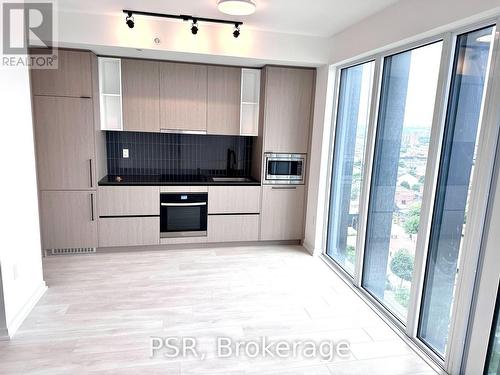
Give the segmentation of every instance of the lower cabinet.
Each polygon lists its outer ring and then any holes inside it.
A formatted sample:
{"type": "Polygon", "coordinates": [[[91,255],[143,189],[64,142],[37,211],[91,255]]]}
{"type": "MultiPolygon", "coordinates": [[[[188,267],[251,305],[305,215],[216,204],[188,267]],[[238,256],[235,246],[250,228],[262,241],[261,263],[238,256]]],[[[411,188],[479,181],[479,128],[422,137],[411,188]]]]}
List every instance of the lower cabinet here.
{"type": "Polygon", "coordinates": [[[43,247],[45,249],[88,248],[94,248],[98,246],[97,214],[96,208],[95,191],[42,191],[40,197],[41,222],[43,247]]]}
{"type": "Polygon", "coordinates": [[[159,217],[115,217],[111,218],[100,218],[99,223],[99,247],[130,246],[153,245],[158,245],[160,237],[160,221],[159,217]]]}
{"type": "Polygon", "coordinates": [[[262,186],[261,232],[261,240],[298,240],[303,238],[303,232],[305,191],[303,185],[295,186],[262,186]]]}
{"type": "Polygon", "coordinates": [[[260,212],[260,200],[261,186],[209,186],[208,191],[208,210],[209,214],[225,214],[223,213],[239,214],[243,213],[250,214],[256,214],[260,212]]]}
{"type": "Polygon", "coordinates": [[[259,238],[259,219],[260,215],[256,214],[242,215],[235,214],[233,215],[208,215],[208,242],[228,242],[251,241],[257,241],[259,238]]]}
{"type": "Polygon", "coordinates": [[[132,216],[155,215],[159,215],[160,211],[160,204],[159,200],[160,194],[159,186],[101,186],[98,188],[99,198],[99,216],[132,216]]]}

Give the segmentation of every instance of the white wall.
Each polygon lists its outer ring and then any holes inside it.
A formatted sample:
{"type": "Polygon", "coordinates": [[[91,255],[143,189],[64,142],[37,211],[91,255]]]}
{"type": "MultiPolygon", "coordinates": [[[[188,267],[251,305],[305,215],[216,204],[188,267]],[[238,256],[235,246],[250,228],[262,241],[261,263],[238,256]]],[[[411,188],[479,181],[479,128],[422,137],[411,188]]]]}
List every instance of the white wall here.
{"type": "Polygon", "coordinates": [[[254,30],[242,26],[240,38],[235,39],[232,35],[232,25],[219,25],[200,23],[200,29],[197,35],[192,35],[190,31],[190,23],[177,20],[169,20],[135,15],[135,28],[129,29],[125,24],[125,15],[121,13],[115,14],[85,14],[69,12],[59,12],[58,29],[59,42],[61,46],[90,49],[99,54],[106,54],[138,57],[227,64],[257,66],[267,63],[308,66],[317,66],[328,62],[329,52],[327,38],[254,30]],[[155,37],[160,38],[161,43],[157,45],[153,41],[155,37]]]}
{"type": "Polygon", "coordinates": [[[0,312],[0,335],[5,334],[2,329],[7,328],[9,335],[12,336],[38,299],[46,289],[42,271],[36,176],[29,74],[27,67],[6,67],[0,66],[0,112],[2,116],[2,135],[0,139],[0,153],[2,180],[0,203],[2,218],[2,244],[0,248],[0,260],[1,274],[0,285],[3,289],[3,305],[0,301],[0,309],[4,309],[6,327],[2,325],[3,312],[0,312]]]}
{"type": "Polygon", "coordinates": [[[333,99],[333,75],[329,66],[325,65],[317,69],[316,86],[314,110],[313,126],[311,138],[311,151],[309,156],[308,187],[305,234],[303,245],[310,253],[318,253],[321,249],[317,246],[321,243],[322,229],[322,225],[316,225],[316,219],[323,217],[326,204],[324,191],[319,189],[325,188],[326,182],[326,175],[321,173],[322,161],[328,159],[329,139],[333,99]]]}
{"type": "Polygon", "coordinates": [[[391,46],[437,34],[444,31],[479,21],[480,19],[500,15],[500,0],[403,0],[375,14],[339,33],[331,38],[331,48],[330,63],[336,63],[391,46]]]}
{"type": "MultiPolygon", "coordinates": [[[[486,19],[500,16],[500,0],[402,0],[335,35],[330,40],[330,56],[329,63],[333,65],[356,59],[369,54],[421,39],[486,19]]],[[[309,184],[309,191],[305,230],[305,247],[316,254],[321,252],[323,245],[322,241],[325,222],[326,205],[325,196],[329,163],[328,154],[333,98],[333,80],[335,68],[332,68],[329,75],[325,73],[326,69],[322,68],[324,73],[318,74],[315,108],[315,116],[310,158],[311,162],[309,184]]]]}

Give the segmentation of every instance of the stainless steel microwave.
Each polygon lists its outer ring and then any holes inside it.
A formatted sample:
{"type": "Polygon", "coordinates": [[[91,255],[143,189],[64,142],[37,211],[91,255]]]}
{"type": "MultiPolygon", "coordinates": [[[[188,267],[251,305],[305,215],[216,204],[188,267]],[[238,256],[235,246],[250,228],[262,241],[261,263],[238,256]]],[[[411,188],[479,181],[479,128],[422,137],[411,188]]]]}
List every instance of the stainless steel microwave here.
{"type": "Polygon", "coordinates": [[[304,184],[305,180],[306,154],[295,154],[273,153],[265,153],[265,177],[263,183],[266,184],[304,184]]]}

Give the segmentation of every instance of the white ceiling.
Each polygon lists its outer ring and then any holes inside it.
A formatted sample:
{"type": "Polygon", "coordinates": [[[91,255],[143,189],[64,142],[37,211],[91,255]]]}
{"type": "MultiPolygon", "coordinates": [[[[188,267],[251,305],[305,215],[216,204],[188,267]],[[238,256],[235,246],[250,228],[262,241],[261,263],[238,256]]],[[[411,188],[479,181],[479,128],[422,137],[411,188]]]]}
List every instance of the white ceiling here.
{"type": "Polygon", "coordinates": [[[62,0],[58,0],[58,7],[59,11],[67,11],[89,13],[120,14],[122,9],[129,9],[162,13],[179,14],[189,14],[201,17],[220,18],[243,21],[247,27],[260,30],[325,37],[328,37],[400,0],[256,0],[257,10],[255,14],[243,17],[234,17],[223,14],[218,11],[216,6],[217,0],[62,0]]]}

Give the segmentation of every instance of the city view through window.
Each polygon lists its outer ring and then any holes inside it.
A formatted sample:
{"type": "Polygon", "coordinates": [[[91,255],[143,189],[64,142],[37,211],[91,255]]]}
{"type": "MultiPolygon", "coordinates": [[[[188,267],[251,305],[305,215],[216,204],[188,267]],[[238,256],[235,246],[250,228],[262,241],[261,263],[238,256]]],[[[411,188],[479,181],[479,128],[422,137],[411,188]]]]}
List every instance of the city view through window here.
{"type": "Polygon", "coordinates": [[[371,187],[363,279],[363,286],[404,322],[406,319],[413,273],[416,245],[419,232],[420,213],[424,186],[441,54],[442,41],[385,58],[371,187]]]}

